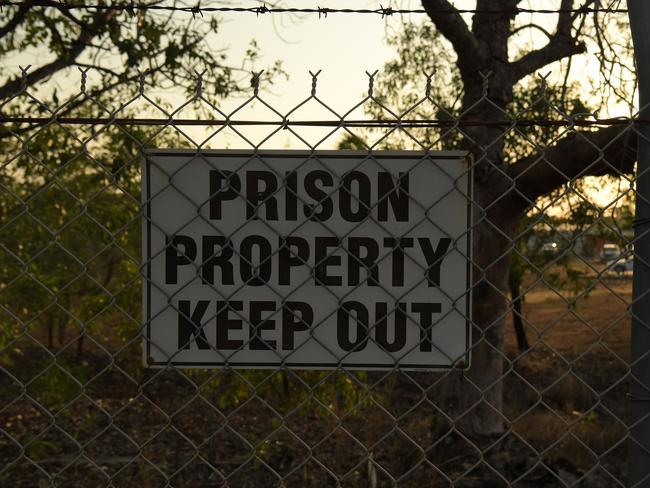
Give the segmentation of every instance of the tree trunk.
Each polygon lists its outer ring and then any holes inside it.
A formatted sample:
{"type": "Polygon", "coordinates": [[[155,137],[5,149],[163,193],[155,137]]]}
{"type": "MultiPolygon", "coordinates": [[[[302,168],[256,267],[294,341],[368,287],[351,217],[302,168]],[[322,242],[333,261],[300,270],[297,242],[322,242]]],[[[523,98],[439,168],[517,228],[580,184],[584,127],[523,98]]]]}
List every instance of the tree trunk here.
{"type": "Polygon", "coordinates": [[[52,351],[54,347],[54,337],[53,339],[54,331],[54,320],[53,318],[50,314],[47,319],[46,328],[47,326],[48,340],[48,348],[51,352],[52,351]]]}
{"type": "Polygon", "coordinates": [[[58,322],[58,338],[59,348],[63,347],[65,343],[65,334],[66,330],[67,322],[63,317],[61,317],[58,322]]]}
{"type": "Polygon", "coordinates": [[[523,324],[522,315],[522,309],[523,297],[521,296],[520,281],[518,278],[514,280],[511,276],[510,283],[510,292],[513,310],[512,313],[513,325],[517,342],[518,351],[522,352],[527,351],[530,347],[528,342],[523,324]]]}
{"type": "Polygon", "coordinates": [[[75,357],[78,362],[81,358],[83,354],[83,350],[85,334],[85,330],[82,329],[81,334],[78,339],[77,341],[75,357]]]}
{"type": "Polygon", "coordinates": [[[492,123],[510,118],[505,108],[512,102],[514,86],[518,81],[552,63],[586,51],[573,29],[573,0],[562,0],[554,34],[549,34],[549,43],[525,54],[512,62],[508,47],[519,0],[476,0],[476,9],[470,26],[450,0],[422,0],[422,5],[440,33],[451,43],[457,55],[457,65],[463,84],[462,120],[474,122],[460,128],[466,148],[473,154],[474,216],[472,231],[473,243],[472,336],[472,365],[467,371],[453,378],[452,395],[442,395],[459,409],[455,416],[456,428],[468,428],[468,434],[491,435],[504,433],[505,419],[502,414],[503,398],[503,329],[508,310],[508,280],[512,241],[518,223],[528,206],[538,198],[561,186],[571,179],[597,175],[627,173],[634,162],[631,149],[637,138],[625,128],[611,127],[599,130],[569,135],[540,154],[535,154],[509,165],[504,163],[503,136],[504,128],[492,123]]]}
{"type": "MultiPolygon", "coordinates": [[[[459,426],[469,434],[484,436],[498,435],[504,432],[503,401],[503,376],[504,368],[503,341],[505,320],[508,313],[509,271],[513,236],[524,210],[520,207],[508,205],[508,197],[512,181],[506,176],[503,152],[503,128],[487,124],[466,129],[466,145],[474,156],[474,218],[472,232],[473,243],[472,336],[472,365],[465,374],[460,405],[462,416],[459,426]]],[[[508,83],[505,75],[494,64],[490,82],[495,83],[496,91],[492,92],[482,78],[480,88],[474,84],[470,86],[466,83],[465,112],[468,118],[489,122],[503,118],[503,111],[512,98],[512,83],[508,83]],[[491,103],[481,101],[487,95],[491,103]]]]}
{"type": "MultiPolygon", "coordinates": [[[[510,241],[507,236],[511,236],[518,220],[517,216],[505,211],[495,209],[482,219],[475,219],[473,265],[473,300],[472,361],[471,367],[463,374],[462,396],[460,405],[462,417],[459,426],[468,433],[481,436],[498,435],[504,432],[503,401],[503,379],[504,367],[503,340],[505,320],[508,313],[508,275],[510,260],[510,241]]],[[[474,197],[479,202],[485,201],[483,196],[476,192],[474,197]]]]}

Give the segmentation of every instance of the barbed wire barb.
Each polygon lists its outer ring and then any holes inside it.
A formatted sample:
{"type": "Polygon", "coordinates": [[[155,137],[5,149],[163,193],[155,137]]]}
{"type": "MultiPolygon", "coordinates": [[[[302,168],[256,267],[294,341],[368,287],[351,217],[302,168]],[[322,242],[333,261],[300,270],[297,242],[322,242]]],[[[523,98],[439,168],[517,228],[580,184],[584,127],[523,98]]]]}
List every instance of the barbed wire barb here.
{"type": "Polygon", "coordinates": [[[322,70],[319,70],[315,72],[315,73],[310,70],[309,69],[309,73],[312,79],[311,82],[311,96],[314,97],[316,96],[317,86],[317,79],[322,70]]]}
{"type": "MultiPolygon", "coordinates": [[[[374,9],[335,8],[318,6],[309,8],[301,7],[285,7],[261,5],[252,7],[206,6],[200,6],[200,2],[193,6],[178,6],[154,4],[137,4],[133,3],[108,5],[93,3],[67,3],[63,1],[49,0],[1,0],[0,7],[38,7],[63,9],[68,11],[75,10],[102,10],[125,11],[133,15],[135,11],[163,11],[189,13],[194,16],[206,13],[213,13],[254,14],[258,16],[262,14],[314,14],[321,18],[327,18],[329,14],[362,14],[376,15],[382,19],[395,14],[427,14],[426,9],[405,9],[379,6],[381,7],[374,9]]],[[[585,5],[578,8],[562,9],[527,8],[517,7],[511,10],[493,9],[482,9],[481,13],[500,14],[532,14],[555,15],[563,13],[570,13],[582,15],[589,13],[627,14],[627,8],[613,7],[603,8],[589,7],[585,5]]],[[[451,8],[453,9],[433,9],[437,13],[477,14],[478,10],[473,9],[451,8]]]]}

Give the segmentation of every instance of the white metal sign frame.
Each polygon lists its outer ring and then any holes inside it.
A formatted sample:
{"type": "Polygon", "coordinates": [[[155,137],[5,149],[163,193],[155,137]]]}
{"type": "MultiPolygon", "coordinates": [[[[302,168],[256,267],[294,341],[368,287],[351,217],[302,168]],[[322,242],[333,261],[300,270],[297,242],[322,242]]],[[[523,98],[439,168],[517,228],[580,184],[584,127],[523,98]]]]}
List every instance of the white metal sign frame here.
{"type": "MultiPolygon", "coordinates": [[[[471,340],[472,186],[471,157],[464,151],[309,151],[287,150],[147,150],[142,163],[143,244],[143,358],[149,367],[178,367],[262,369],[266,368],[382,370],[438,370],[469,367],[471,340]],[[220,274],[247,275],[248,281],[216,283],[213,251],[224,256],[226,246],[240,249],[230,256],[239,256],[246,239],[254,235],[260,238],[245,249],[258,248],[262,263],[264,241],[279,237],[278,247],[289,249],[288,239],[295,235],[295,245],[310,241],[308,254],[311,261],[315,248],[323,260],[286,267],[284,274],[274,269],[264,278],[241,260],[219,264],[220,274]],[[288,302],[305,304],[312,310],[289,310],[301,320],[314,314],[306,330],[289,319],[287,329],[294,329],[287,343],[279,331],[288,302]],[[371,254],[372,242],[392,243],[392,258],[402,260],[400,277],[394,260],[391,285],[384,281],[391,253],[391,247],[373,262],[364,261],[371,254]],[[353,258],[368,265],[362,270],[354,263],[340,276],[328,275],[328,268],[343,267],[342,256],[331,258],[335,253],[352,252],[342,244],[357,248],[353,258]],[[238,345],[235,349],[221,350],[208,337],[216,336],[218,316],[226,326],[224,343],[238,345]],[[181,322],[196,325],[181,349],[181,322]],[[277,285],[302,272],[303,281],[290,288],[277,285]],[[393,322],[392,345],[402,341],[401,349],[390,351],[389,315],[393,322]],[[405,321],[408,340],[397,336],[398,320],[405,321]],[[315,320],[327,303],[336,304],[337,309],[315,320]],[[207,259],[204,243],[220,239],[222,246],[212,247],[207,259]],[[217,313],[207,313],[205,302],[217,299],[217,313]],[[431,296],[436,298],[441,319],[433,318],[431,296]],[[421,250],[418,259],[404,252],[402,246],[421,250]],[[243,336],[254,312],[256,325],[250,327],[248,340],[243,336]],[[372,338],[382,324],[382,342],[372,338]],[[367,207],[363,205],[370,192],[377,194],[367,207]],[[372,306],[364,307],[375,299],[375,315],[372,323],[372,306]],[[204,244],[202,262],[196,249],[204,244]],[[252,303],[267,304],[253,312],[252,303]],[[329,218],[314,219],[314,215],[327,213],[329,218]],[[246,316],[245,300],[250,302],[250,313],[246,316]],[[358,326],[365,314],[365,331],[358,326]],[[275,295],[275,311],[268,307],[275,295]],[[428,332],[423,332],[422,321],[427,322],[428,332]],[[298,171],[304,178],[299,189],[298,171]],[[331,338],[339,331],[338,343],[331,338]],[[355,335],[349,322],[357,325],[355,335]],[[291,341],[292,349],[282,350],[291,341]],[[215,192],[214,180],[221,185],[215,192]]],[[[280,253],[275,247],[268,259],[280,253]]]]}

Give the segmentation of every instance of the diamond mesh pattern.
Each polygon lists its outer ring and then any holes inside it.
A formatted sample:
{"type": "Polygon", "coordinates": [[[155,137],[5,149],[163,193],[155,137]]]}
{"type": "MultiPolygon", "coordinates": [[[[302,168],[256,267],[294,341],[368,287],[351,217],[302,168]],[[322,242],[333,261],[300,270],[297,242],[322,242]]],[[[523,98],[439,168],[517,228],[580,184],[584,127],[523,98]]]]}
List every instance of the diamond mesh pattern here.
{"type": "MultiPolygon", "coordinates": [[[[581,118],[564,113],[542,94],[514,114],[500,109],[485,96],[481,101],[500,113],[500,120],[487,121],[502,129],[505,142],[529,159],[519,172],[508,171],[508,164],[492,160],[493,146],[478,143],[463,114],[447,114],[446,124],[412,118],[420,106],[442,107],[427,93],[404,113],[396,113],[373,94],[374,74],[370,74],[369,94],[342,114],[317,95],[317,73],[312,73],[311,93],[288,113],[277,112],[259,91],[229,112],[203,95],[201,79],[193,98],[172,109],[142,87],[134,96],[107,108],[86,95],[83,84],[75,100],[97,115],[92,122],[65,118],[65,107],[41,107],[49,119],[38,125],[2,124],[0,186],[0,485],[5,486],[567,486],[623,486],[629,424],[625,398],[630,370],[629,342],[632,268],[634,179],[622,170],[623,147],[639,134],[634,123],[618,124],[618,134],[602,145],[581,128],[581,118]],[[281,356],[276,369],[248,370],[227,367],[215,369],[186,369],[173,365],[173,357],[159,369],[142,366],[142,339],[148,325],[140,303],[147,262],[141,260],[142,218],[149,200],[140,201],[141,155],[145,149],[178,147],[195,151],[198,164],[211,164],[200,151],[220,148],[225,136],[253,152],[276,148],[281,140],[307,151],[330,149],[342,140],[352,141],[368,155],[360,164],[383,165],[373,154],[379,149],[406,148],[424,151],[458,148],[460,139],[472,146],[473,167],[503,174],[502,185],[488,203],[464,193],[475,214],[468,232],[506,243],[489,259],[476,259],[479,247],[462,257],[472,259],[474,279],[467,291],[492,298],[491,323],[473,323],[472,368],[458,362],[445,372],[407,371],[396,363],[384,371],[357,371],[338,366],[320,372],[288,368],[281,356]],[[575,176],[550,150],[569,135],[594,155],[575,176]],[[543,166],[564,183],[542,198],[533,198],[523,182],[543,166]],[[528,208],[514,228],[505,228],[498,216],[499,205],[516,198],[528,208]],[[529,109],[545,105],[554,122],[530,131],[529,109]],[[384,110],[385,121],[360,121],[353,118],[370,103],[384,110]],[[608,202],[594,201],[589,185],[611,186],[608,202]],[[497,283],[489,277],[507,260],[511,277],[497,283]],[[490,365],[501,368],[483,381],[468,373],[490,365]],[[595,167],[620,183],[583,179],[595,167]],[[480,424],[486,418],[497,419],[501,430],[483,433],[480,424]],[[203,121],[184,118],[197,107],[210,116],[203,121]],[[266,111],[256,121],[245,118],[253,105],[266,111]],[[604,243],[617,244],[613,256],[600,253],[604,243]],[[152,119],[128,120],[139,112],[152,115],[152,119]],[[320,121],[309,120],[314,110],[323,115],[320,121]],[[480,363],[486,353],[493,363],[480,363]]],[[[436,204],[413,202],[425,215],[420,223],[441,228],[430,216],[436,204]]],[[[25,89],[6,103],[40,104],[36,96],[25,89]]],[[[263,289],[281,304],[292,298],[269,283],[263,289]]],[[[336,288],[324,286],[323,303],[346,299],[336,288]]],[[[329,255],[344,249],[345,237],[322,223],[323,232],[340,239],[329,255]]],[[[373,226],[398,239],[385,223],[371,217],[357,224],[373,226]]],[[[197,215],[180,229],[202,219],[201,210],[208,202],[197,202],[197,215]]],[[[170,173],[168,190],[194,201],[175,185],[170,173]]],[[[331,172],[328,161],[315,153],[314,164],[331,172]]],[[[258,154],[254,163],[275,172],[275,167],[258,154]]],[[[230,298],[219,286],[212,286],[215,297],[230,298]]],[[[420,266],[417,283],[427,280],[427,268],[420,266]]],[[[454,193],[460,190],[458,178],[448,174],[454,193]]],[[[411,247],[403,245],[404,259],[414,261],[411,247]]],[[[383,288],[393,304],[401,299],[383,288]]],[[[250,222],[228,232],[233,237],[250,222]]],[[[271,222],[262,222],[281,239],[271,222]]],[[[390,259],[390,249],[377,258],[390,259]]],[[[368,271],[361,286],[373,278],[368,271]]],[[[297,219],[296,230],[308,221],[297,219]]],[[[400,312],[392,304],[386,313],[400,312]]],[[[220,223],[206,222],[217,231],[220,223]]]]}

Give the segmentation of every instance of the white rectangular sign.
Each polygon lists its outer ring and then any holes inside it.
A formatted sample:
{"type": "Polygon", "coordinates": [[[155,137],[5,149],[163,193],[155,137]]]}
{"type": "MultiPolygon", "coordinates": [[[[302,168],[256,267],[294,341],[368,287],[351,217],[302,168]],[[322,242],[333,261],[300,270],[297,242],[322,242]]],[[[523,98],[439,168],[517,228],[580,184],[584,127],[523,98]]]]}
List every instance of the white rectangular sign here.
{"type": "Polygon", "coordinates": [[[143,162],[143,301],[145,362],[151,366],[260,368],[439,369],[469,365],[471,290],[471,165],[466,152],[358,151],[160,151],[148,151],[143,162]]]}

